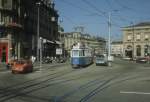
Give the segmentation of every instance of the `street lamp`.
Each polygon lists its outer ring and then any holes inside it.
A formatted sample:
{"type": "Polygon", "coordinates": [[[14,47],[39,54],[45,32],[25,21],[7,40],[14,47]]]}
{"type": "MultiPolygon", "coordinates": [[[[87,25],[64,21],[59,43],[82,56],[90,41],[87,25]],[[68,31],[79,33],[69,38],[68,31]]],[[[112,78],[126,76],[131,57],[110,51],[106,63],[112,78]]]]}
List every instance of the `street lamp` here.
{"type": "Polygon", "coordinates": [[[40,7],[41,3],[39,2],[36,3],[36,4],[38,8],[37,10],[38,10],[37,25],[37,52],[36,50],[37,56],[36,54],[37,58],[37,62],[39,62],[39,43],[40,45],[39,40],[39,34],[40,30],[39,32],[40,27],[39,29],[40,26],[39,21],[40,11],[40,7]]]}
{"type": "Polygon", "coordinates": [[[63,29],[61,25],[63,21],[63,19],[60,19],[59,24],[59,29],[60,39],[62,43],[62,46],[61,46],[63,50],[63,56],[65,59],[65,34],[61,32],[63,32],[63,29]],[[63,38],[62,39],[62,37],[63,37],[63,38]]]}

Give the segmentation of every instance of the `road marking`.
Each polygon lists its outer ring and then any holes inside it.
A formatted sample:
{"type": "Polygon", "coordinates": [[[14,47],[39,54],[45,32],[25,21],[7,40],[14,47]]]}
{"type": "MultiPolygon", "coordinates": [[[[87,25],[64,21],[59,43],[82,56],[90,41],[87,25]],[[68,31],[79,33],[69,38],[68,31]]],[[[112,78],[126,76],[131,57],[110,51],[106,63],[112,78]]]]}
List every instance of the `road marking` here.
{"type": "Polygon", "coordinates": [[[120,91],[121,94],[132,94],[145,95],[150,95],[150,93],[148,92],[140,92],[128,91],[120,91]]]}

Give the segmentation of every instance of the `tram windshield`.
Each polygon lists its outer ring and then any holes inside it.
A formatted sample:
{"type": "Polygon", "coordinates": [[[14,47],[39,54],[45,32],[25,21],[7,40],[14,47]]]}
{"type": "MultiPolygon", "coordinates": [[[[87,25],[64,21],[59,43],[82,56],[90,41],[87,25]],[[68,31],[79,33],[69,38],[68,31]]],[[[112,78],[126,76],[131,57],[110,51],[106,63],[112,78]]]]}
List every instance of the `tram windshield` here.
{"type": "Polygon", "coordinates": [[[79,56],[79,51],[77,50],[73,50],[72,52],[72,56],[79,56]]]}
{"type": "Polygon", "coordinates": [[[84,50],[80,50],[79,52],[79,56],[85,56],[84,50]]]}

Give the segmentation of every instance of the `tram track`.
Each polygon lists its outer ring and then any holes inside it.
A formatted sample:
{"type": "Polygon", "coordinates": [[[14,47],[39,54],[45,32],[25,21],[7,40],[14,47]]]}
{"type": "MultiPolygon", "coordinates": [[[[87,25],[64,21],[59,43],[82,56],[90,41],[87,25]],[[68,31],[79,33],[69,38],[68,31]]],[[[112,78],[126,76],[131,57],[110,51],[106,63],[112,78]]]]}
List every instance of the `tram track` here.
{"type": "Polygon", "coordinates": [[[78,99],[80,100],[76,102],[86,102],[97,94],[103,92],[104,90],[105,89],[106,89],[112,86],[113,85],[123,82],[139,78],[140,76],[138,75],[129,77],[121,78],[120,80],[120,77],[124,77],[123,76],[121,72],[120,74],[118,74],[107,79],[102,80],[104,79],[102,78],[100,79],[98,78],[90,81],[85,84],[82,85],[68,92],[61,96],[57,97],[55,97],[51,98],[51,101],[49,102],[70,102],[66,100],[68,99],[66,98],[71,98],[72,95],[73,97],[73,95],[78,93],[79,91],[83,91],[88,90],[89,92],[88,94],[84,95],[78,99]],[[92,87],[95,86],[95,88],[93,88],[90,90],[87,89],[91,87],[92,87]]]}
{"type": "Polygon", "coordinates": [[[50,81],[55,81],[55,79],[59,78],[66,75],[74,72],[76,70],[71,69],[73,70],[65,71],[67,70],[63,71],[62,71],[50,74],[51,75],[46,75],[36,78],[30,80],[22,83],[16,84],[13,86],[6,87],[0,90],[0,102],[3,102],[3,99],[8,99],[5,97],[13,96],[15,96],[13,95],[17,92],[21,92],[22,90],[26,90],[31,88],[34,87],[38,86],[50,81]],[[36,80],[38,81],[35,81],[36,80]],[[42,81],[39,81],[40,80],[42,81]]]}
{"type": "Polygon", "coordinates": [[[55,85],[59,83],[59,84],[61,83],[65,83],[70,81],[77,80],[81,77],[80,76],[76,78],[72,78],[66,79],[65,80],[62,78],[60,78],[66,75],[70,74],[77,71],[84,70],[82,69],[78,70],[72,69],[68,71],[68,68],[66,72],[66,70],[64,70],[60,72],[52,73],[52,74],[39,77],[25,82],[23,82],[27,84],[28,85],[24,85],[22,86],[21,82],[17,87],[16,85],[12,87],[7,87],[0,91],[0,102],[4,102],[13,98],[20,96],[25,95],[32,92],[45,88],[50,86],[55,85]],[[39,80],[40,79],[44,79],[44,80],[36,82],[35,81],[35,80],[39,80]],[[29,83],[33,81],[34,81],[34,83],[29,83]],[[57,78],[57,82],[56,80],[57,78]]]}
{"type": "MultiPolygon", "coordinates": [[[[53,73],[50,74],[50,73],[48,73],[48,70],[47,71],[46,75],[41,76],[29,80],[28,81],[20,82],[20,83],[17,83],[13,85],[11,85],[6,87],[4,87],[0,89],[0,94],[3,93],[4,91],[6,91],[17,86],[21,86],[25,84],[27,84],[31,82],[32,82],[37,80],[39,80],[44,78],[49,77],[53,75],[60,73],[61,71],[53,73]]],[[[49,71],[51,68],[49,68],[49,71]]],[[[48,68],[47,68],[48,69],[48,68]]],[[[65,72],[65,71],[64,72],[65,72]]]]}
{"type": "MultiPolygon", "coordinates": [[[[69,74],[70,74],[74,72],[77,72],[85,69],[75,70],[77,69],[67,70],[69,69],[53,73],[50,76],[49,74],[35,78],[35,79],[28,80],[27,82],[24,83],[28,84],[28,85],[20,86],[18,84],[18,87],[5,87],[7,88],[3,91],[0,91],[0,102],[4,102],[17,97],[21,96],[21,97],[25,96],[30,93],[37,91],[41,89],[47,88],[47,87],[55,85],[64,83],[66,84],[67,82],[74,81],[80,79],[81,76],[79,76],[75,78],[68,78],[66,79],[62,77],[69,74]],[[31,83],[30,82],[35,81],[36,80],[39,82],[31,83]],[[31,84],[29,85],[28,82],[29,83],[31,84]],[[56,80],[57,78],[57,82],[56,80]],[[5,93],[7,94],[4,94],[5,93]]],[[[45,99],[45,101],[43,102],[68,102],[70,101],[65,101],[65,99],[69,98],[74,94],[76,94],[80,89],[80,91],[85,90],[89,90],[87,89],[91,87],[93,88],[88,91],[88,94],[87,94],[82,97],[79,98],[81,99],[77,102],[86,102],[90,100],[93,97],[99,93],[101,93],[106,89],[112,86],[113,85],[126,81],[138,78],[140,77],[139,75],[133,76],[128,77],[129,72],[127,74],[123,72],[124,73],[117,73],[115,70],[114,74],[117,74],[113,76],[109,76],[110,77],[103,80],[103,78],[98,78],[92,80],[66,93],[59,97],[55,97],[58,99],[45,99]],[[94,89],[93,86],[96,86],[94,89]],[[53,101],[54,100],[56,101],[53,101]]],[[[105,75],[104,72],[98,73],[101,74],[103,73],[104,75],[103,77],[105,77],[107,76],[107,70],[105,75]]],[[[44,100],[43,98],[40,100],[44,100]]],[[[132,73],[131,71],[130,75],[132,73]]],[[[85,70],[87,70],[86,68],[85,70]]],[[[86,72],[87,74],[87,71],[86,72]]],[[[85,72],[84,73],[85,75],[85,72]]]]}
{"type": "Polygon", "coordinates": [[[111,82],[117,79],[116,78],[114,78],[118,76],[113,77],[107,80],[102,84],[97,87],[91,91],[86,95],[79,100],[78,102],[86,102],[90,100],[88,99],[90,99],[99,93],[103,92],[104,90],[116,84],[131,80],[135,79],[141,76],[135,76],[123,79],[115,81],[116,82],[111,82]]]}

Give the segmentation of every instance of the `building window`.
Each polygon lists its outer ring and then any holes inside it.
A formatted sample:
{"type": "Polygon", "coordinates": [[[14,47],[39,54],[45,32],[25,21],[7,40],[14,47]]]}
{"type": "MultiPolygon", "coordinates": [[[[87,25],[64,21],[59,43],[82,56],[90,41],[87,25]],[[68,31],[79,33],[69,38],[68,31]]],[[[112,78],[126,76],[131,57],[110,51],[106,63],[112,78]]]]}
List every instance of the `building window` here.
{"type": "Polygon", "coordinates": [[[4,28],[0,28],[0,38],[5,38],[7,35],[7,33],[6,33],[4,28]]]}
{"type": "Polygon", "coordinates": [[[141,39],[141,35],[139,34],[136,35],[136,40],[140,40],[141,39]]]}
{"type": "Polygon", "coordinates": [[[3,8],[7,9],[11,9],[12,7],[12,0],[1,0],[1,4],[3,8]]]}
{"type": "Polygon", "coordinates": [[[7,3],[7,0],[2,0],[2,5],[4,8],[7,3]]]}
{"type": "Polygon", "coordinates": [[[129,41],[132,39],[131,35],[128,35],[127,38],[128,42],[129,41]]]}
{"type": "Polygon", "coordinates": [[[141,47],[142,46],[138,45],[136,47],[136,54],[137,56],[141,56],[141,47]]]}
{"type": "Polygon", "coordinates": [[[149,37],[147,33],[145,36],[145,40],[148,40],[148,36],[149,37]]]}

